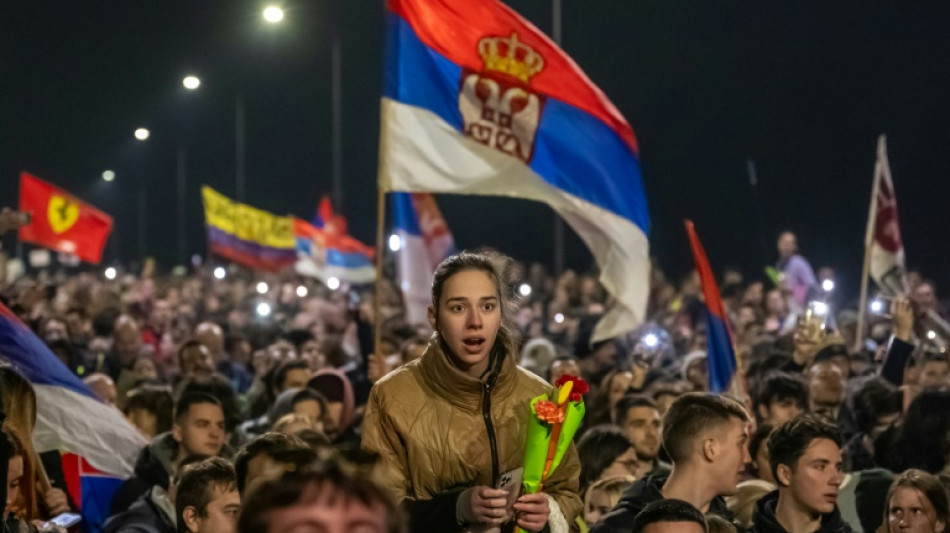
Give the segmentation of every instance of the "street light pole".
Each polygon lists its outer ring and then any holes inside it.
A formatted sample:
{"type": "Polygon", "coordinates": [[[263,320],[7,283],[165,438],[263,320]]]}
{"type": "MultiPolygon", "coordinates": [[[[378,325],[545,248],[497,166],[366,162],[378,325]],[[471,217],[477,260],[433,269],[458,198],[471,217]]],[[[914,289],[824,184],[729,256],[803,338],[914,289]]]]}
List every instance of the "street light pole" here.
{"type": "Polygon", "coordinates": [[[137,208],[138,217],[137,224],[137,240],[138,256],[140,261],[144,261],[146,253],[146,219],[147,221],[146,210],[147,206],[146,191],[143,181],[140,176],[138,181],[137,208]]]}
{"type": "Polygon", "coordinates": [[[331,38],[331,89],[332,111],[332,194],[336,210],[342,211],[343,192],[342,185],[342,100],[341,89],[342,65],[341,42],[339,14],[339,0],[328,0],[331,38]]]}
{"type": "Polygon", "coordinates": [[[237,201],[243,202],[245,195],[245,106],[243,94],[239,92],[236,96],[235,107],[235,181],[235,193],[237,201]]]}
{"type": "MultiPolygon", "coordinates": [[[[564,247],[564,234],[565,236],[564,221],[556,211],[553,216],[554,220],[554,274],[555,276],[564,271],[565,266],[564,247]]],[[[552,0],[552,39],[559,47],[561,42],[562,17],[561,0],[552,0]]]]}
{"type": "MultiPolygon", "coordinates": [[[[141,261],[144,261],[146,250],[146,237],[147,207],[146,190],[143,173],[138,176],[137,183],[137,240],[138,256],[141,261]]],[[[145,128],[137,128],[134,133],[135,138],[140,142],[145,142],[150,136],[149,130],[145,128]]]]}
{"type": "Polygon", "coordinates": [[[185,204],[186,200],[186,150],[184,144],[179,143],[177,151],[177,169],[176,167],[178,205],[177,214],[178,218],[177,227],[177,238],[178,260],[183,265],[187,259],[186,228],[186,208],[185,204]]]}

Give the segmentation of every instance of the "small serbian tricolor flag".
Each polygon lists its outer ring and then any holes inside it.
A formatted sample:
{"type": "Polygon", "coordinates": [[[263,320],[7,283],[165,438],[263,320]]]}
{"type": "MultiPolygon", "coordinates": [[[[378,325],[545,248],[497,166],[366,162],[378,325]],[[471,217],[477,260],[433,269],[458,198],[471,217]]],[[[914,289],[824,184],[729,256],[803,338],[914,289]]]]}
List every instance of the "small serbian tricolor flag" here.
{"type": "Polygon", "coordinates": [[[353,284],[372,283],[375,279],[375,268],[373,260],[375,253],[373,249],[348,235],[339,233],[330,224],[325,224],[324,229],[320,229],[301,219],[293,218],[293,224],[296,246],[296,259],[295,269],[298,274],[319,279],[325,283],[333,277],[338,281],[353,284]]]}
{"type": "Polygon", "coordinates": [[[106,515],[114,492],[121,482],[132,475],[135,460],[147,441],[123,416],[119,410],[101,402],[87,386],[66,367],[28,327],[6,307],[0,304],[0,359],[8,363],[33,385],[37,402],[37,418],[32,440],[37,452],[42,453],[56,450],[83,458],[87,467],[77,472],[79,462],[75,459],[64,459],[64,469],[69,491],[82,509],[86,530],[95,532],[96,526],[106,515]]]}
{"type": "Polygon", "coordinates": [[[394,224],[392,238],[399,239],[389,245],[396,255],[397,274],[399,286],[402,292],[406,310],[406,319],[409,324],[427,324],[427,308],[431,302],[431,287],[434,270],[443,259],[456,252],[454,240],[432,194],[425,193],[404,193],[398,192],[390,195],[393,209],[394,224]]]}
{"type": "Polygon", "coordinates": [[[728,317],[716,282],[705,253],[696,233],[692,221],[686,220],[685,224],[689,239],[696,268],[700,277],[705,302],[707,322],[707,361],[709,372],[709,391],[717,393],[734,392],[738,399],[745,399],[744,384],[743,379],[736,379],[738,366],[728,317]]]}
{"type": "Polygon", "coordinates": [[[279,216],[233,200],[219,193],[210,187],[202,186],[202,195],[211,253],[254,269],[269,271],[279,271],[293,266],[297,258],[293,216],[279,216]]]}
{"type": "Polygon", "coordinates": [[[30,214],[31,222],[19,228],[19,239],[24,242],[34,243],[57,251],[72,254],[87,262],[98,264],[101,260],[102,252],[113,226],[113,221],[111,217],[63,190],[24,171],[20,176],[20,197],[19,210],[30,214]]]}
{"type": "Polygon", "coordinates": [[[379,185],[382,191],[421,192],[505,196],[539,201],[551,206],[587,244],[600,269],[600,281],[616,302],[595,328],[593,341],[611,338],[633,330],[644,318],[649,288],[649,216],[641,175],[637,142],[632,128],[605,95],[591,82],[574,61],[538,29],[502,3],[492,0],[388,0],[386,73],[382,100],[379,185]]]}

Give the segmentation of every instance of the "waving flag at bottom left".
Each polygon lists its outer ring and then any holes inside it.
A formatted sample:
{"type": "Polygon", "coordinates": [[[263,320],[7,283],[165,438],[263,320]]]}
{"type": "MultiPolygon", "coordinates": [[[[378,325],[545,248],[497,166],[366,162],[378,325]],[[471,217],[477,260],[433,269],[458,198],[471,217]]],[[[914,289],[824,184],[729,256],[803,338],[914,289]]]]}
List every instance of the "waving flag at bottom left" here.
{"type": "MultiPolygon", "coordinates": [[[[28,327],[6,307],[0,304],[0,359],[8,363],[33,385],[37,404],[37,416],[33,436],[33,443],[37,453],[56,451],[78,455],[95,475],[81,476],[81,488],[68,487],[72,495],[82,494],[78,501],[84,518],[84,531],[98,531],[107,513],[114,492],[120,482],[132,475],[135,459],[147,441],[123,416],[119,410],[100,401],[88,387],[64,365],[28,327]]],[[[69,472],[69,460],[64,463],[67,482],[80,478],[69,472]]]]}

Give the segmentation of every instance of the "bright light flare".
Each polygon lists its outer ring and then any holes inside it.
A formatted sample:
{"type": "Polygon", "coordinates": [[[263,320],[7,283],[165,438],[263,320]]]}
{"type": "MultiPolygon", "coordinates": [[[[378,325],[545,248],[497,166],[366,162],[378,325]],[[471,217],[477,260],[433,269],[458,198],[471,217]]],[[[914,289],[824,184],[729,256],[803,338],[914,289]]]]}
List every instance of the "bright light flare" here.
{"type": "Polygon", "coordinates": [[[284,18],[284,13],[283,9],[278,6],[270,5],[265,8],[262,13],[264,19],[268,22],[273,24],[281,22],[284,18]]]}
{"type": "Polygon", "coordinates": [[[937,335],[935,331],[931,330],[927,332],[927,338],[930,340],[935,340],[937,337],[937,335]]]}
{"type": "Polygon", "coordinates": [[[556,313],[554,317],[554,319],[555,323],[560,324],[564,322],[565,318],[563,314],[561,313],[556,313]]]}
{"type": "Polygon", "coordinates": [[[113,280],[117,277],[117,272],[115,268],[113,267],[110,267],[106,268],[104,273],[105,277],[109,280],[113,280]]]}
{"type": "Polygon", "coordinates": [[[150,131],[145,128],[139,128],[134,131],[135,138],[141,141],[144,141],[148,139],[150,135],[150,131]]]}
{"type": "Polygon", "coordinates": [[[648,348],[654,348],[658,346],[659,342],[659,338],[656,334],[652,333],[647,333],[642,340],[644,345],[648,348]]]}
{"type": "Polygon", "coordinates": [[[835,283],[833,280],[829,279],[824,279],[826,280],[823,280],[821,285],[823,290],[826,292],[830,292],[834,291],[835,287],[835,283]]]}
{"type": "Polygon", "coordinates": [[[115,177],[115,172],[111,170],[105,170],[102,174],[102,179],[107,182],[111,182],[114,181],[115,177]]]}
{"type": "Polygon", "coordinates": [[[328,288],[332,290],[336,290],[340,287],[341,283],[339,279],[335,277],[331,277],[327,279],[326,283],[328,288]]]}
{"type": "Polygon", "coordinates": [[[402,247],[402,242],[400,236],[395,234],[391,234],[389,238],[388,244],[389,248],[392,252],[398,252],[402,247]]]}
{"type": "Polygon", "coordinates": [[[270,315],[272,311],[271,305],[266,302],[259,302],[256,307],[256,313],[261,317],[266,317],[270,315]]]}
{"type": "Polygon", "coordinates": [[[816,316],[823,317],[827,316],[829,309],[828,305],[824,302],[818,301],[814,301],[810,304],[813,312],[816,316]]]}
{"type": "Polygon", "coordinates": [[[879,299],[873,299],[870,304],[870,311],[873,313],[882,313],[884,310],[884,302],[879,299]]]}
{"type": "Polygon", "coordinates": [[[189,75],[183,78],[182,83],[185,88],[189,90],[194,90],[200,87],[201,83],[200,79],[197,76],[189,75]]]}
{"type": "Polygon", "coordinates": [[[256,285],[256,289],[258,293],[263,295],[267,293],[269,289],[269,287],[267,283],[263,281],[261,281],[256,285]]]}
{"type": "Polygon", "coordinates": [[[301,285],[296,288],[296,293],[298,297],[303,298],[307,296],[308,295],[308,291],[307,287],[301,285]]]}
{"type": "Polygon", "coordinates": [[[532,289],[530,285],[526,283],[522,283],[519,287],[519,292],[523,297],[527,297],[528,296],[532,293],[532,289]]]}
{"type": "Polygon", "coordinates": [[[225,278],[226,276],[226,272],[225,268],[219,266],[214,269],[213,274],[216,279],[221,280],[225,278]]]}

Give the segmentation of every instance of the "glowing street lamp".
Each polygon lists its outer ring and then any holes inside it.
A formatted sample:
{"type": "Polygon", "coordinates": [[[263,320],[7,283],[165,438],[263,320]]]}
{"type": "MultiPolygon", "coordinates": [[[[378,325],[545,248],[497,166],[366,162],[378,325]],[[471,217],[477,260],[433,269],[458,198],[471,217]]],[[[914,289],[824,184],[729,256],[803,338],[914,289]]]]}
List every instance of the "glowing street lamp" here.
{"type": "Polygon", "coordinates": [[[112,182],[115,178],[115,172],[111,170],[105,170],[102,174],[102,179],[107,182],[112,182]]]}
{"type": "Polygon", "coordinates": [[[189,75],[184,78],[183,79],[182,83],[185,88],[189,90],[195,90],[200,86],[201,82],[199,78],[193,75],[189,75]]]}
{"type": "Polygon", "coordinates": [[[148,139],[150,135],[150,131],[145,128],[139,128],[134,131],[135,138],[141,141],[144,141],[148,139]]]}
{"type": "Polygon", "coordinates": [[[262,14],[264,19],[268,22],[274,24],[281,22],[284,18],[284,13],[283,9],[278,6],[273,5],[269,5],[264,9],[262,14]]]}

